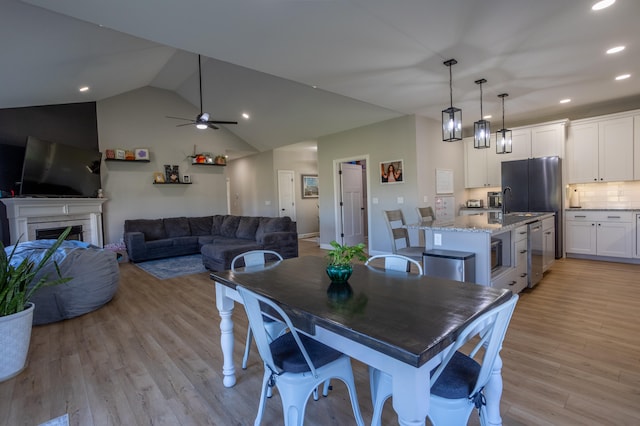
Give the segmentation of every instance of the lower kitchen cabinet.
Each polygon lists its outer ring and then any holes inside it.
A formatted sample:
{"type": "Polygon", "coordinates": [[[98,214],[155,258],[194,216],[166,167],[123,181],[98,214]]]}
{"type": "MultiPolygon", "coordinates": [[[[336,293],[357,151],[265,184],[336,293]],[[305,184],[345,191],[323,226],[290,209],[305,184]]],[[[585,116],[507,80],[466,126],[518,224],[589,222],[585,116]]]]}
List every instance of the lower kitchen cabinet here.
{"type": "Polygon", "coordinates": [[[633,254],[634,242],[635,238],[633,216],[632,212],[598,211],[586,211],[582,212],[568,211],[566,217],[566,254],[576,254],[608,257],[631,258],[633,254]]]}
{"type": "Polygon", "coordinates": [[[543,272],[546,272],[552,265],[555,261],[555,216],[553,217],[544,219],[542,222],[543,242],[543,272]]]}

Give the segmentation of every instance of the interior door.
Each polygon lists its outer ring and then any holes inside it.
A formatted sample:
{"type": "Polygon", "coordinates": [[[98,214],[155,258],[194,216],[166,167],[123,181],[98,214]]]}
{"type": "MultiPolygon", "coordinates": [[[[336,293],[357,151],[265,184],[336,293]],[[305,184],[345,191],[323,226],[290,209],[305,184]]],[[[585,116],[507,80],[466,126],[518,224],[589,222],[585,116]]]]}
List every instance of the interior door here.
{"type": "Polygon", "coordinates": [[[289,216],[292,221],[296,221],[294,186],[294,172],[290,170],[278,170],[278,189],[279,217],[289,216]]]}
{"type": "Polygon", "coordinates": [[[363,195],[363,187],[362,166],[359,164],[341,163],[341,173],[340,177],[341,189],[341,208],[343,244],[352,245],[364,243],[364,218],[363,195]]]}

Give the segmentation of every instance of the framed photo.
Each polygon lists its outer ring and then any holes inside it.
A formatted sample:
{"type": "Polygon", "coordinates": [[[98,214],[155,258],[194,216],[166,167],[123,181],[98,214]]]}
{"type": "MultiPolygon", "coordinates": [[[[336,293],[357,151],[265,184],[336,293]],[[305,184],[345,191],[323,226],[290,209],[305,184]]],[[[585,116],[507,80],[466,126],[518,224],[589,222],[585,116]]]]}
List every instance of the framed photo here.
{"type": "Polygon", "coordinates": [[[183,175],[183,183],[191,183],[191,179],[190,175],[183,175]]]}
{"type": "Polygon", "coordinates": [[[149,152],[148,148],[137,148],[134,150],[134,154],[135,160],[149,160],[149,152]]]}
{"type": "Polygon", "coordinates": [[[319,198],[318,181],[318,175],[302,175],[302,198],[319,198]]]}
{"type": "Polygon", "coordinates": [[[380,162],[380,180],[381,184],[404,183],[403,174],[403,160],[393,160],[393,161],[380,162]]]}
{"type": "Polygon", "coordinates": [[[159,172],[155,172],[154,175],[154,182],[157,183],[165,183],[165,178],[164,174],[159,172]]]}

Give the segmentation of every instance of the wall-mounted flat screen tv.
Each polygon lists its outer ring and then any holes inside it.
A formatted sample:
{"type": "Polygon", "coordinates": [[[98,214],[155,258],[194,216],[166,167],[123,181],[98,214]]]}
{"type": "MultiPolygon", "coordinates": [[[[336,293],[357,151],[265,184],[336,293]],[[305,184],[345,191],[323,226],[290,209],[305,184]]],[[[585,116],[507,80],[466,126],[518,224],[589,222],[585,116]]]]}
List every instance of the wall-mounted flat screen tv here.
{"type": "Polygon", "coordinates": [[[23,165],[20,195],[26,196],[67,197],[97,197],[98,190],[101,186],[100,169],[102,154],[96,150],[85,149],[68,145],[38,139],[30,136],[27,140],[23,165]]]}

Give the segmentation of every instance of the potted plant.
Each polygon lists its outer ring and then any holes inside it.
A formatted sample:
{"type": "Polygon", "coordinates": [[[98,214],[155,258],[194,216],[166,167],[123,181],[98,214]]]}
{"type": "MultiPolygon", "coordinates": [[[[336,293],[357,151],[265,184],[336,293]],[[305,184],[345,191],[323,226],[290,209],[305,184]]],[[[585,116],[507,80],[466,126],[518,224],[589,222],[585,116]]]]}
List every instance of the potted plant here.
{"type": "Polygon", "coordinates": [[[71,280],[61,276],[57,262],[52,261],[58,277],[50,280],[48,276],[41,276],[36,280],[39,272],[50,263],[50,259],[71,231],[70,226],[59,237],[55,242],[45,253],[38,263],[28,257],[24,259],[17,265],[11,264],[19,243],[16,243],[8,255],[3,244],[0,241],[0,382],[15,376],[24,369],[30,340],[34,309],[35,305],[28,300],[40,287],[60,284],[71,280]]]}
{"type": "Polygon", "coordinates": [[[331,280],[332,283],[345,283],[351,275],[353,271],[352,264],[352,260],[355,258],[362,261],[366,260],[367,256],[364,250],[366,246],[362,243],[358,244],[354,246],[342,245],[334,240],[329,243],[333,248],[327,252],[328,263],[326,271],[331,280]]]}

